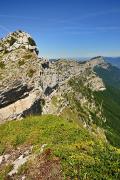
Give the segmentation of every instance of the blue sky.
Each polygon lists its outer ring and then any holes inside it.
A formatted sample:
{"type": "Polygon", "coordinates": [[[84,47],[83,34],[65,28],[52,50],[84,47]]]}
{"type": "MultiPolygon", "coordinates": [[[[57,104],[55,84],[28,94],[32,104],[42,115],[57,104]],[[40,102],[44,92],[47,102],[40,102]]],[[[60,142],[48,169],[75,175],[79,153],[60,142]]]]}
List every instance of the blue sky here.
{"type": "Polygon", "coordinates": [[[0,5],[0,37],[4,36],[9,32],[19,29],[26,31],[30,33],[37,43],[40,52],[40,56],[51,58],[62,57],[84,57],[100,55],[107,56],[120,56],[120,0],[43,0],[1,0],[0,5]]]}

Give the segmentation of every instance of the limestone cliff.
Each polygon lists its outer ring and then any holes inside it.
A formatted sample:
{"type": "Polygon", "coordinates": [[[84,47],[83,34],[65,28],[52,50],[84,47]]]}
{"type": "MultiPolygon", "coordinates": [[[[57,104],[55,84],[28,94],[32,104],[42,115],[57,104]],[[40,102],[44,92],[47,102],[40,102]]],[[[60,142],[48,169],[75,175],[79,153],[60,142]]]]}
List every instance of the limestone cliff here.
{"type": "MultiPolygon", "coordinates": [[[[44,59],[38,58],[38,49],[35,42],[29,34],[21,31],[15,31],[17,32],[11,33],[0,41],[0,122],[4,122],[4,120],[9,120],[23,117],[27,115],[34,114],[45,114],[47,113],[60,115],[69,103],[64,96],[69,93],[74,91],[70,85],[69,86],[69,81],[73,78],[78,77],[83,80],[84,87],[89,87],[93,91],[102,91],[106,89],[102,80],[94,71],[94,67],[98,65],[107,67],[103,59],[98,57],[90,60],[90,61],[82,63],[75,61],[60,60],[56,61],[48,61],[44,59]],[[60,99],[58,104],[52,104],[54,97],[60,99]]],[[[77,96],[81,96],[80,101],[81,104],[87,100],[82,93],[77,96]]]]}
{"type": "Polygon", "coordinates": [[[41,109],[40,108],[40,99],[42,91],[40,86],[39,85],[40,75],[42,67],[37,55],[37,48],[34,41],[29,34],[26,33],[21,31],[16,31],[18,32],[11,33],[0,41],[0,75],[0,121],[14,119],[24,116],[25,114],[40,113],[41,109]],[[32,107],[36,106],[37,110],[32,107]],[[34,104],[38,103],[38,107],[34,104]]]}

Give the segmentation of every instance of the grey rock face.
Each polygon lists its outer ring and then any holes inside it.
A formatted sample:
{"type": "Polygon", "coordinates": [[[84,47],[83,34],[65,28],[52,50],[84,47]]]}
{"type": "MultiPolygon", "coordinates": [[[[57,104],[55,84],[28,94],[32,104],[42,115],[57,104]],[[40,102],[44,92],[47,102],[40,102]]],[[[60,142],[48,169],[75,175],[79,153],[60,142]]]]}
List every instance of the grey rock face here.
{"type": "Polygon", "coordinates": [[[24,98],[29,95],[29,92],[33,89],[28,88],[27,84],[22,84],[22,82],[18,81],[14,82],[12,85],[11,83],[11,87],[7,87],[6,89],[1,89],[0,94],[0,108],[2,108],[12,103],[13,103],[19,99],[24,98]]]}
{"type": "Polygon", "coordinates": [[[41,114],[40,100],[41,100],[42,89],[39,82],[40,80],[40,74],[42,70],[42,66],[40,61],[38,58],[36,50],[37,49],[36,45],[34,41],[30,36],[30,35],[26,33],[21,31],[17,31],[8,35],[7,37],[3,38],[0,42],[0,97],[0,121],[1,123],[7,120],[15,119],[27,116],[28,115],[37,114],[41,114]]]}
{"type": "Polygon", "coordinates": [[[27,116],[28,115],[37,114],[55,113],[59,114],[62,110],[64,106],[68,106],[68,103],[64,101],[63,94],[72,91],[68,84],[68,82],[72,77],[82,75],[86,77],[85,86],[89,84],[90,88],[94,91],[105,90],[104,84],[100,78],[92,71],[96,65],[101,65],[107,67],[103,60],[100,58],[96,58],[84,63],[80,63],[76,61],[59,60],[53,62],[38,58],[37,53],[37,48],[36,44],[29,34],[21,31],[17,31],[10,34],[5,38],[0,41],[0,123],[7,120],[16,119],[27,116]],[[52,99],[55,94],[60,96],[61,106],[60,108],[55,110],[51,104],[52,99]],[[46,101],[43,110],[41,108],[41,104],[42,100],[46,101]],[[88,68],[91,73],[87,74],[88,68]]]}
{"type": "Polygon", "coordinates": [[[32,93],[30,93],[29,96],[22,99],[18,100],[15,102],[7,106],[0,109],[0,123],[2,123],[6,121],[6,120],[8,121],[14,119],[18,119],[22,117],[26,117],[25,116],[34,114],[36,115],[41,113],[40,100],[40,95],[36,92],[32,93]]]}
{"type": "Polygon", "coordinates": [[[74,76],[75,75],[76,75],[83,72],[85,68],[77,62],[75,61],[59,60],[60,61],[53,62],[49,62],[49,68],[44,69],[43,73],[41,77],[43,84],[42,83],[43,89],[43,90],[45,93],[45,95],[47,91],[51,91],[52,93],[52,89],[54,90],[63,83],[64,83],[64,81],[74,76]]]}

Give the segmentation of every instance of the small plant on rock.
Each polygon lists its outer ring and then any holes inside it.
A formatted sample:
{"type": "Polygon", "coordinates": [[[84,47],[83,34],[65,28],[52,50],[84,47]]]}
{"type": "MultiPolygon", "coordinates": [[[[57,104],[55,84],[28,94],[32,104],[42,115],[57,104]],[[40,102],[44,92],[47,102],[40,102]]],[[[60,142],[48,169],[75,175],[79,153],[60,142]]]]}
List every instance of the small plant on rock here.
{"type": "Polygon", "coordinates": [[[35,70],[31,69],[30,68],[27,74],[30,78],[32,78],[34,73],[35,73],[35,70]]]}
{"type": "Polygon", "coordinates": [[[4,62],[0,61],[0,68],[3,69],[5,68],[5,66],[4,62]]]}

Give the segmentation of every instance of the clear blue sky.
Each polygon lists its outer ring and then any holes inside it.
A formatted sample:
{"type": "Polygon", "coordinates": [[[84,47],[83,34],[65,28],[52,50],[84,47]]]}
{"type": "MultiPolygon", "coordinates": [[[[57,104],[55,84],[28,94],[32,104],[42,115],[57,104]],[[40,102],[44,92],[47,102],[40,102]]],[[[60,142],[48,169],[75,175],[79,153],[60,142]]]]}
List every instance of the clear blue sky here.
{"type": "Polygon", "coordinates": [[[2,37],[8,33],[8,31],[14,31],[18,29],[29,32],[36,41],[40,51],[40,56],[49,57],[77,57],[102,55],[109,56],[120,56],[120,0],[43,0],[1,0],[0,5],[0,37],[2,37]]]}

